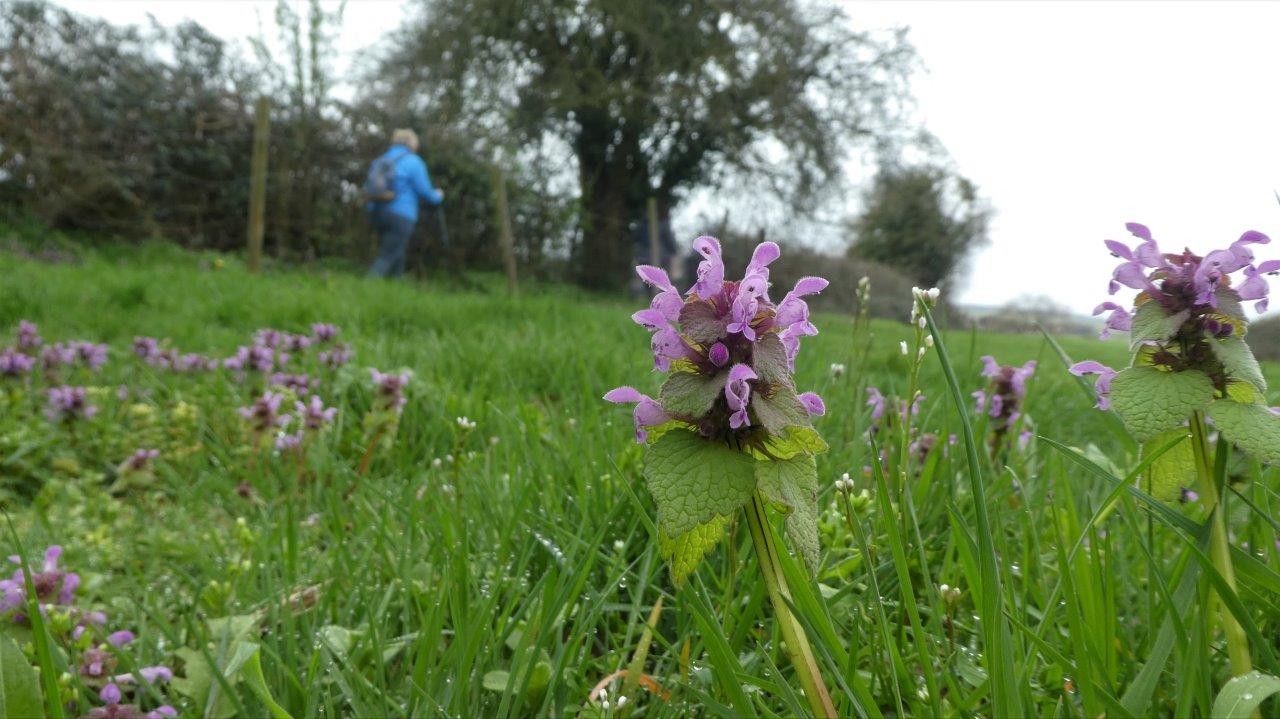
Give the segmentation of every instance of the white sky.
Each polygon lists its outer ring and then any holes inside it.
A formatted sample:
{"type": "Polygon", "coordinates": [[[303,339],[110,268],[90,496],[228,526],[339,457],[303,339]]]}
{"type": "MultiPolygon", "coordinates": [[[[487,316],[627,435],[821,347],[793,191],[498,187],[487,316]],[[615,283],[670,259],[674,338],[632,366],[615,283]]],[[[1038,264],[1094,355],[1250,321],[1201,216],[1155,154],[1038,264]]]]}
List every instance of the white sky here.
{"type": "MultiPolygon", "coordinates": [[[[996,305],[1021,294],[1046,294],[1082,313],[1103,299],[1113,260],[1102,245],[1102,238],[1126,239],[1123,223],[1132,219],[1147,224],[1165,249],[1224,247],[1249,228],[1276,235],[1278,242],[1258,249],[1259,258],[1280,257],[1280,206],[1273,191],[1280,189],[1280,51],[1280,2],[999,2],[847,0],[843,4],[858,28],[911,27],[910,38],[928,69],[912,80],[921,120],[947,147],[960,171],[976,183],[995,208],[990,245],[977,259],[961,301],[996,305]]],[[[59,0],[64,7],[119,23],[146,23],[148,12],[166,26],[190,17],[220,36],[243,39],[260,33],[274,39],[272,0],[59,0]]],[[[404,0],[350,0],[333,67],[341,74],[356,53],[399,25],[405,11],[404,0]]]]}

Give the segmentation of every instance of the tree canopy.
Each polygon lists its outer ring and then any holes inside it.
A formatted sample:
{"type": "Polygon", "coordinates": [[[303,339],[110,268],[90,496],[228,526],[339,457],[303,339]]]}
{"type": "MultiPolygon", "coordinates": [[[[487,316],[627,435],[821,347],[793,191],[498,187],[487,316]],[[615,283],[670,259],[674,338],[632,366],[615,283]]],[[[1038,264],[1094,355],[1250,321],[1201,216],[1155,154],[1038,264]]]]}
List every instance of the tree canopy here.
{"type": "Polygon", "coordinates": [[[384,55],[370,92],[433,123],[466,128],[478,138],[479,151],[516,157],[534,147],[556,142],[572,155],[580,204],[580,240],[576,249],[577,273],[585,285],[614,286],[626,276],[630,249],[624,228],[642,213],[647,197],[654,196],[665,215],[693,188],[714,183],[723,172],[746,172],[769,180],[774,190],[798,207],[806,207],[840,181],[843,162],[853,144],[885,134],[906,94],[906,78],[915,56],[901,34],[882,38],[854,31],[839,9],[796,2],[707,0],[644,2],[621,0],[424,0],[419,18],[406,24],[384,55]]]}

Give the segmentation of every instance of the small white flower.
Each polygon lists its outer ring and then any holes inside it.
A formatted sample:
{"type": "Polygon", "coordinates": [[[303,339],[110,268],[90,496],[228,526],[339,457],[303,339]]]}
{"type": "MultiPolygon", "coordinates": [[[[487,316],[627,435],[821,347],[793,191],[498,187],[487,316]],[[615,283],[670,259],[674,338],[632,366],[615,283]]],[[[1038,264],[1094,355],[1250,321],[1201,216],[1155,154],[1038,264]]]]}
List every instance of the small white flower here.
{"type": "Polygon", "coordinates": [[[442,459],[437,457],[432,460],[432,466],[435,468],[439,468],[442,464],[442,459]]]}
{"type": "Polygon", "coordinates": [[[625,543],[621,540],[615,540],[613,543],[613,549],[617,552],[621,552],[625,547],[625,543]]]}
{"type": "Polygon", "coordinates": [[[906,357],[909,353],[907,341],[903,340],[899,343],[901,354],[906,357]]]}
{"type": "Polygon", "coordinates": [[[917,319],[917,326],[921,329],[927,329],[927,320],[922,316],[917,319]]]}
{"type": "Polygon", "coordinates": [[[456,422],[459,427],[464,430],[471,430],[476,428],[477,423],[464,416],[456,417],[456,422]]]}
{"type": "Polygon", "coordinates": [[[870,284],[870,280],[869,276],[862,276],[858,282],[858,288],[864,288],[870,284]]]}
{"type": "Polygon", "coordinates": [[[444,461],[451,464],[454,463],[455,459],[453,455],[451,454],[446,454],[444,458],[444,461]]]}
{"type": "Polygon", "coordinates": [[[932,335],[926,335],[924,339],[924,343],[926,347],[932,348],[935,343],[932,335]]]}
{"type": "Polygon", "coordinates": [[[936,287],[929,289],[926,294],[931,302],[936,302],[940,296],[940,290],[936,287]]]}
{"type": "Polygon", "coordinates": [[[922,346],[918,348],[917,357],[917,361],[921,361],[925,356],[927,352],[927,347],[922,346]]]}
{"type": "Polygon", "coordinates": [[[845,372],[846,368],[844,364],[838,363],[832,363],[830,366],[830,372],[833,378],[840,378],[845,372]]]}

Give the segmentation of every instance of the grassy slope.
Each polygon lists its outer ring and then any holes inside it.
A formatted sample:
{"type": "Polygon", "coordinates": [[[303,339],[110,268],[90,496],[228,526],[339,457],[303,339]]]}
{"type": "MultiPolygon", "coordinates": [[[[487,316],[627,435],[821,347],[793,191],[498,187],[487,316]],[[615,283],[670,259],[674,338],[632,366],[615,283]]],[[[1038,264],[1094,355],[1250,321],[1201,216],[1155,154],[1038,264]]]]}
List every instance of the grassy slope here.
{"type": "MultiPolygon", "coordinates": [[[[165,636],[167,647],[192,643],[201,630],[197,618],[263,609],[268,612],[265,673],[278,698],[297,715],[573,712],[599,678],[625,666],[653,600],[673,591],[648,537],[652,506],[640,480],[628,413],[599,401],[606,389],[628,383],[654,394],[645,333],[626,318],[633,307],[556,288],[537,289],[514,301],[496,291],[455,294],[340,275],[277,274],[255,279],[237,268],[203,269],[197,257],[155,249],[74,265],[39,265],[0,254],[0,329],[31,318],[48,338],[110,341],[114,354],[103,384],[157,387],[157,403],[186,399],[207,408],[198,437],[214,460],[163,469],[159,491],[78,510],[74,479],[52,482],[33,510],[17,510],[25,545],[61,542],[72,564],[87,569],[89,590],[149,637],[165,636]],[[359,411],[369,402],[364,377],[353,372],[333,380],[325,399],[347,406],[331,444],[314,456],[316,479],[295,492],[292,467],[277,463],[251,469],[235,438],[233,408],[250,399],[239,385],[158,378],[126,356],[134,334],[167,337],[184,350],[226,356],[260,326],[300,332],[316,321],[335,322],[357,350],[357,367],[411,368],[418,379],[394,450],[375,463],[371,478],[355,483],[352,466],[359,455],[359,411]],[[481,689],[480,676],[494,669],[528,669],[542,651],[558,676],[547,693],[521,700],[481,689]],[[309,585],[319,587],[316,607],[297,614],[280,607],[283,598],[309,585]],[[357,632],[348,652],[319,640],[331,624],[357,632]],[[258,487],[260,502],[245,502],[232,489],[244,478],[258,487]],[[453,419],[465,415],[479,423],[473,435],[462,435],[453,419]],[[472,453],[470,459],[434,466],[433,459],[472,453]],[[250,530],[237,537],[236,516],[250,530]]],[[[1080,606],[1056,611],[1045,604],[1059,580],[1058,531],[1070,543],[1105,489],[1043,447],[1014,463],[1021,493],[1008,473],[990,473],[998,547],[1007,565],[1006,587],[1018,622],[1034,626],[1048,610],[1043,647],[1019,634],[1019,672],[1038,711],[1074,715],[1101,707],[1097,695],[1122,693],[1153,635],[1146,617],[1163,609],[1147,582],[1149,550],[1165,572],[1180,543],[1128,504],[1074,571],[1080,606]],[[1080,693],[1063,694],[1063,675],[1071,676],[1080,693]]],[[[914,644],[899,623],[903,591],[888,555],[886,518],[872,513],[862,519],[881,555],[874,585],[836,519],[827,527],[829,607],[858,677],[869,682],[887,712],[901,699],[908,713],[927,716],[932,704],[917,694],[914,644]]],[[[942,462],[918,485],[909,552],[927,560],[909,568],[928,631],[927,652],[938,657],[951,707],[978,708],[983,699],[969,596],[950,614],[932,589],[940,582],[969,585],[963,550],[947,510],[968,522],[960,463],[942,462]]],[[[905,393],[906,364],[896,347],[909,328],[877,321],[865,377],[828,378],[831,362],[849,364],[866,339],[852,335],[847,317],[821,317],[822,335],[806,341],[797,370],[799,387],[822,392],[830,411],[817,425],[833,448],[817,462],[824,482],[866,464],[864,384],[905,393]]],[[[1093,442],[1128,467],[1127,440],[1116,438],[1043,341],[1036,337],[980,336],[959,332],[947,339],[966,392],[980,387],[978,355],[991,353],[1004,362],[1041,361],[1028,409],[1041,434],[1075,446],[1093,442]]],[[[736,565],[722,545],[701,574],[747,682],[769,689],[753,696],[757,711],[790,712],[770,663],[785,663],[776,649],[760,654],[760,626],[770,626],[753,565],[736,565]]],[[[659,715],[699,703],[710,714],[727,697],[705,679],[727,669],[706,648],[692,616],[693,590],[669,597],[647,670],[671,689],[690,678],[668,703],[645,701],[659,715]]],[[[1158,694],[1161,708],[1204,704],[1221,669],[1218,659],[1181,646],[1171,683],[1158,694]]],[[[944,436],[958,427],[933,358],[925,370],[926,405],[919,424],[944,436]]],[[[1063,342],[1072,357],[1123,363],[1123,346],[1074,339],[1063,342]]],[[[1247,536],[1264,543],[1269,528],[1252,519],[1247,536]]],[[[1274,631],[1276,615],[1257,617],[1274,631]]],[[[169,658],[152,644],[153,660],[169,658]]]]}

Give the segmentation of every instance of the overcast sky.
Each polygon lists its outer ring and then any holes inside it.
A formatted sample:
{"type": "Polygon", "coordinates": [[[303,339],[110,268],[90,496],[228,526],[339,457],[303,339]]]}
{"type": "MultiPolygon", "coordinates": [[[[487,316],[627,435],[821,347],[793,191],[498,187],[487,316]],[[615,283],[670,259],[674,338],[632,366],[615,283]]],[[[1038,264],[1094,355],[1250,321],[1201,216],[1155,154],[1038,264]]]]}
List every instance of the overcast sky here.
{"type": "MultiPolygon", "coordinates": [[[[1104,295],[1113,261],[1102,245],[1103,238],[1125,239],[1125,221],[1145,222],[1165,249],[1224,247],[1249,228],[1276,235],[1278,242],[1258,250],[1259,258],[1280,257],[1280,206],[1274,192],[1280,188],[1280,41],[1280,2],[923,2],[850,0],[842,4],[858,28],[911,27],[910,37],[927,69],[912,82],[922,122],[945,144],[960,171],[977,184],[996,210],[989,247],[978,256],[961,300],[978,304],[999,304],[1022,294],[1045,293],[1078,312],[1088,312],[1104,295]]],[[[221,36],[240,39],[259,33],[258,16],[270,36],[273,0],[60,0],[65,7],[120,23],[145,23],[148,12],[167,25],[190,17],[221,36]]],[[[371,45],[401,22],[403,0],[350,0],[334,64],[340,74],[358,50],[371,45]]]]}

